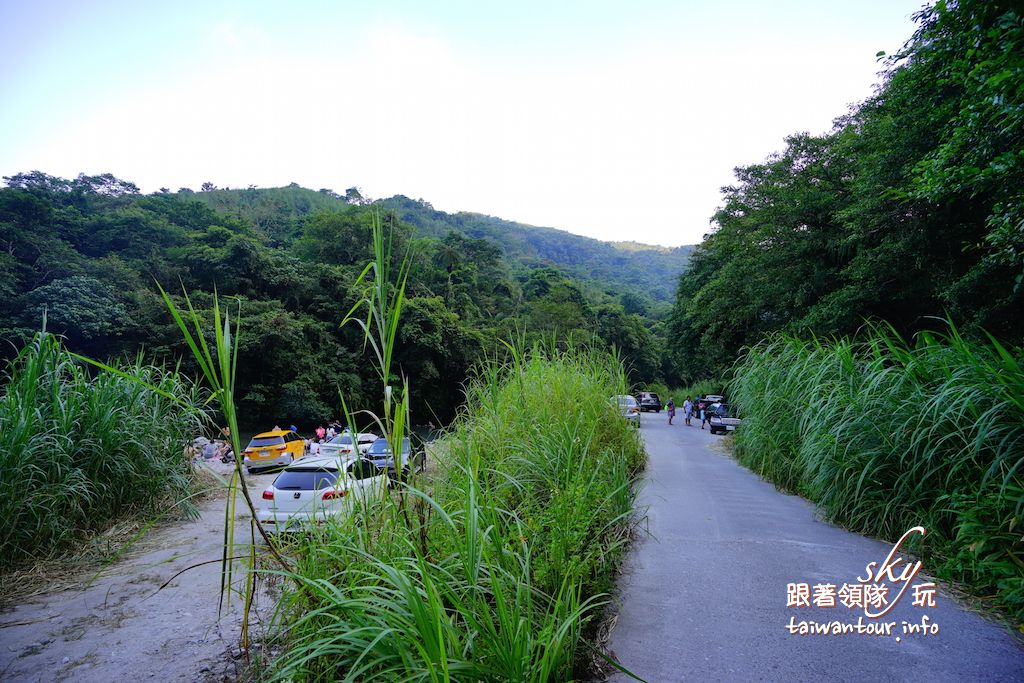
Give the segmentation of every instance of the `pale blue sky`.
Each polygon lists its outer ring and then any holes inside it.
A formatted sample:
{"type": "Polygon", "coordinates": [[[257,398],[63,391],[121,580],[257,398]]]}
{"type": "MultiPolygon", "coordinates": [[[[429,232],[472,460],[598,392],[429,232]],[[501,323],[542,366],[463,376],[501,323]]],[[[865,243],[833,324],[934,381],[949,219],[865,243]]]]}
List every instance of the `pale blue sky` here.
{"type": "Polygon", "coordinates": [[[783,135],[802,130],[822,133],[848,105],[869,95],[879,67],[875,53],[896,50],[911,36],[922,0],[680,2],[175,2],[0,2],[0,176],[33,169],[67,177],[110,171],[150,192],[162,186],[276,186],[294,181],[314,189],[359,186],[371,197],[405,194],[450,211],[470,210],[593,236],[672,245],[699,242],[734,166],[758,161],[783,145],[783,135]]]}

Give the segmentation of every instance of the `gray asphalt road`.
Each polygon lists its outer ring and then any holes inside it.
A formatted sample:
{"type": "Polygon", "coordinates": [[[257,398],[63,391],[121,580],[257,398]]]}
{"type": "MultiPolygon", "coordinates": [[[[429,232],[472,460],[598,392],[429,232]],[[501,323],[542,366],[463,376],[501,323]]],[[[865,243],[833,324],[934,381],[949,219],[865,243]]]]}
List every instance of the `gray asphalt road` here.
{"type": "MultiPolygon", "coordinates": [[[[940,588],[934,609],[912,605],[911,588],[889,614],[871,621],[859,607],[787,607],[787,585],[856,584],[869,562],[882,563],[893,546],[838,529],[817,519],[813,506],[798,497],[784,495],[732,460],[722,448],[723,437],[683,425],[680,417],[671,428],[663,414],[643,414],[642,432],[651,459],[639,503],[647,506],[649,536],[641,539],[632,549],[621,581],[620,614],[609,647],[625,666],[652,683],[698,680],[989,681],[1024,681],[1024,648],[1006,629],[966,610],[940,588]],[[863,623],[894,622],[890,636],[849,633],[842,635],[790,634],[789,621],[857,623],[860,616],[863,623]],[[925,615],[939,633],[903,633],[904,622],[920,624],[925,615]]],[[[901,565],[892,572],[898,577],[905,566],[901,565]]],[[[929,580],[918,576],[911,585],[929,580]]],[[[614,681],[631,680],[619,674],[614,681]]]]}

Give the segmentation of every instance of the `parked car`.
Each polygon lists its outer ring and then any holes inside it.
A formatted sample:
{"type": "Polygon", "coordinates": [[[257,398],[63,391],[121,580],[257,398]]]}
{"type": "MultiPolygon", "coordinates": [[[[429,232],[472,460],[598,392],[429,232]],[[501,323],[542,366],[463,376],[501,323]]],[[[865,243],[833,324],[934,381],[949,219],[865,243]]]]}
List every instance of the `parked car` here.
{"type": "Polygon", "coordinates": [[[305,441],[292,430],[274,430],[258,434],[251,439],[248,445],[243,451],[243,463],[249,473],[261,469],[286,466],[305,454],[305,441]]]}
{"type": "Polygon", "coordinates": [[[371,502],[382,497],[386,486],[387,472],[363,457],[342,458],[331,456],[327,457],[310,457],[287,466],[262,494],[262,504],[257,513],[257,521],[269,532],[295,531],[323,522],[333,516],[350,514],[358,500],[371,502]]]}
{"type": "Polygon", "coordinates": [[[698,401],[704,401],[707,405],[724,402],[725,397],[721,395],[706,395],[706,396],[698,398],[698,401]]]}
{"type": "Polygon", "coordinates": [[[638,428],[640,427],[640,406],[635,397],[628,395],[621,395],[610,398],[613,405],[617,407],[623,418],[638,428]]]}
{"type": "MultiPolygon", "coordinates": [[[[387,471],[389,477],[393,480],[397,479],[397,472],[394,455],[387,439],[382,437],[375,440],[370,446],[366,454],[366,458],[380,468],[387,471]]],[[[410,438],[403,438],[402,443],[402,450],[400,460],[403,481],[413,471],[417,472],[422,471],[425,465],[425,451],[421,448],[413,449],[410,438]]]]}
{"type": "Polygon", "coordinates": [[[723,403],[717,403],[712,406],[709,420],[710,424],[710,430],[712,434],[724,434],[730,431],[734,431],[743,421],[735,415],[735,411],[727,404],[723,403]]]}
{"type": "MultiPolygon", "coordinates": [[[[350,430],[345,431],[326,442],[319,445],[319,449],[318,454],[322,456],[341,456],[353,454],[353,439],[350,430]]],[[[377,435],[370,433],[360,433],[356,435],[355,443],[355,447],[361,454],[365,454],[373,442],[378,438],[377,435]]]]}
{"type": "Polygon", "coordinates": [[[660,412],[662,408],[662,402],[656,393],[650,392],[640,392],[639,397],[640,411],[647,411],[660,412]]]}

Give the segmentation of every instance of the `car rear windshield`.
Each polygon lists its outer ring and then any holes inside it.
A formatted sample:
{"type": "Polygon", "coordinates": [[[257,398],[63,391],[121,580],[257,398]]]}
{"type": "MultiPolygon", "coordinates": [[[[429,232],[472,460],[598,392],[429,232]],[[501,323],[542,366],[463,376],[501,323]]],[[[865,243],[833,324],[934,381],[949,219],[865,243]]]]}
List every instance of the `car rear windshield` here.
{"type": "Polygon", "coordinates": [[[331,440],[329,443],[333,444],[348,445],[352,445],[352,440],[350,436],[346,434],[347,435],[340,435],[331,440]]]}
{"type": "Polygon", "coordinates": [[[253,438],[250,442],[248,448],[258,448],[281,445],[284,444],[284,438],[280,436],[273,437],[253,438]]]}
{"type": "Polygon", "coordinates": [[[310,469],[288,469],[281,473],[272,485],[279,490],[319,490],[334,487],[338,478],[338,470],[310,469]]]}

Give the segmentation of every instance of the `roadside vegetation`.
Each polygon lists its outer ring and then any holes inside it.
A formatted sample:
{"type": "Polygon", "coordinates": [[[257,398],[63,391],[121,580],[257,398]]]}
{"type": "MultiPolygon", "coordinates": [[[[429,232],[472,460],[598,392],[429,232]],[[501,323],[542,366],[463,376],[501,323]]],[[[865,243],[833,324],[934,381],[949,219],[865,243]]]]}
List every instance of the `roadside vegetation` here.
{"type": "Polygon", "coordinates": [[[297,560],[279,607],[282,653],[275,658],[270,676],[277,680],[571,680],[601,660],[594,643],[600,618],[613,590],[613,577],[633,527],[633,481],[646,459],[637,433],[619,417],[607,399],[625,387],[620,362],[606,353],[549,353],[538,350],[484,367],[468,390],[467,409],[451,427],[443,442],[431,451],[433,461],[428,474],[412,480],[375,510],[327,526],[290,549],[297,560]]]}
{"type": "Polygon", "coordinates": [[[39,332],[8,366],[0,402],[0,515],[0,568],[6,569],[53,554],[78,537],[107,528],[112,522],[129,515],[152,516],[178,505],[187,515],[196,510],[186,499],[192,494],[192,468],[183,448],[200,430],[203,420],[198,389],[180,375],[137,362],[118,366],[118,372],[99,371],[92,376],[51,334],[39,332]]]}
{"type": "Polygon", "coordinates": [[[738,460],[780,487],[814,501],[829,519],[856,531],[892,540],[914,525],[923,525],[928,532],[917,552],[927,559],[926,569],[937,576],[962,584],[1024,621],[1024,372],[1021,349],[1008,349],[993,340],[969,341],[952,329],[947,334],[921,333],[912,345],[888,327],[876,326],[861,338],[810,342],[781,334],[751,348],[736,367],[729,398],[741,409],[744,420],[734,439],[738,460]]]}

